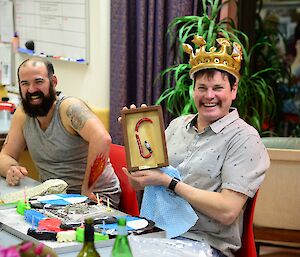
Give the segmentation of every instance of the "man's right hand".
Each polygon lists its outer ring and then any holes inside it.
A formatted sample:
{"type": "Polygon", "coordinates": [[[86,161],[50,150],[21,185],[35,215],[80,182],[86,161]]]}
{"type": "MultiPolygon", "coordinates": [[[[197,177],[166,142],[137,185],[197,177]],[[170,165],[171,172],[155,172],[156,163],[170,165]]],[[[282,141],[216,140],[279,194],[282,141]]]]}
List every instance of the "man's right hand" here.
{"type": "Polygon", "coordinates": [[[21,179],[26,178],[24,177],[28,175],[28,171],[24,167],[20,166],[10,166],[10,167],[6,174],[6,180],[9,185],[14,186],[18,185],[19,184],[21,179]]]}
{"type": "MultiPolygon", "coordinates": [[[[130,109],[136,109],[137,108],[135,104],[131,104],[130,107],[130,109]]],[[[118,122],[121,123],[122,123],[122,118],[120,117],[118,117],[118,122]]],[[[141,104],[142,109],[143,108],[147,107],[147,105],[145,104],[141,104]]],[[[129,109],[125,106],[121,109],[123,110],[127,110],[129,109]]]]}

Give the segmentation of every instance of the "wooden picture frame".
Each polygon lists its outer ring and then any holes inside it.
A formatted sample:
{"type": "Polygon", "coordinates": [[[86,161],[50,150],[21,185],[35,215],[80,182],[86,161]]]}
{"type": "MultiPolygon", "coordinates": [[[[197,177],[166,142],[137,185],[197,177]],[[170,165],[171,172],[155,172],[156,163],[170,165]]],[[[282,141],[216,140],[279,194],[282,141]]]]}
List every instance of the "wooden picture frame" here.
{"type": "Polygon", "coordinates": [[[130,172],[140,170],[163,167],[169,165],[165,138],[163,116],[161,106],[149,106],[147,107],[124,110],[121,111],[123,133],[125,149],[126,153],[127,167],[130,172]]]}

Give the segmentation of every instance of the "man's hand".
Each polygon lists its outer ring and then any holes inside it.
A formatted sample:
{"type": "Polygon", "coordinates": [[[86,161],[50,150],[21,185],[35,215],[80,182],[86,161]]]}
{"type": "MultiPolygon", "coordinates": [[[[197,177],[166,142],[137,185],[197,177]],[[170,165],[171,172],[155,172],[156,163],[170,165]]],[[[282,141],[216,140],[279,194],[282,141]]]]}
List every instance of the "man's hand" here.
{"type": "Polygon", "coordinates": [[[97,202],[97,198],[95,194],[93,192],[89,191],[83,191],[83,188],[81,191],[81,195],[85,195],[86,196],[90,199],[95,202],[97,202]]]}
{"type": "MultiPolygon", "coordinates": [[[[136,109],[137,108],[135,104],[131,104],[130,107],[130,109],[136,109]]],[[[122,118],[120,117],[118,117],[118,121],[121,125],[122,121],[122,118]]],[[[141,104],[141,108],[144,108],[148,106],[145,104],[141,104]]],[[[129,109],[125,106],[121,109],[123,110],[127,110],[129,109]]]]}
{"type": "Polygon", "coordinates": [[[24,177],[28,175],[28,171],[24,167],[20,166],[10,166],[10,167],[6,174],[6,180],[9,185],[14,186],[18,185],[19,184],[21,179],[26,178],[24,177]]]}
{"type": "Polygon", "coordinates": [[[153,185],[154,186],[163,186],[167,187],[170,183],[172,179],[170,176],[164,173],[157,169],[145,170],[136,171],[131,173],[129,173],[127,169],[123,167],[122,169],[125,174],[127,175],[132,186],[137,190],[143,190],[145,186],[153,185]]]}

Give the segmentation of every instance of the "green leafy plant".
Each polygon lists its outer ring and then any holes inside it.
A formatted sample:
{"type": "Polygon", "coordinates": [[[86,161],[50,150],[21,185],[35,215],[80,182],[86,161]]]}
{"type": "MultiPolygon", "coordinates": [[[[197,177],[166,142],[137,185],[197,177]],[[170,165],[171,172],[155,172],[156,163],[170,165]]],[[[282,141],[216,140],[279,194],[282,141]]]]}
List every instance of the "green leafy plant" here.
{"type": "Polygon", "coordinates": [[[207,0],[202,2],[203,12],[203,16],[186,16],[178,17],[172,20],[168,27],[167,35],[170,37],[171,45],[177,49],[176,63],[172,66],[162,71],[159,77],[161,79],[165,79],[168,88],[164,91],[156,102],[156,104],[160,104],[164,103],[168,111],[175,117],[186,114],[197,112],[192,98],[193,90],[193,82],[189,76],[190,65],[188,64],[187,55],[183,52],[182,43],[190,43],[195,34],[202,36],[207,42],[207,50],[216,44],[215,38],[220,37],[224,37],[228,39],[232,42],[237,42],[242,46],[243,56],[243,66],[241,72],[241,77],[239,83],[238,97],[234,104],[239,110],[240,116],[249,123],[255,127],[258,131],[262,132],[262,124],[267,120],[273,117],[276,104],[272,86],[264,79],[264,75],[276,71],[276,68],[270,67],[266,67],[258,71],[253,71],[251,68],[252,60],[255,52],[259,49],[271,46],[266,38],[257,43],[249,49],[249,41],[247,35],[235,28],[234,22],[229,17],[219,20],[219,12],[230,0],[222,3],[218,0],[207,0]]]}

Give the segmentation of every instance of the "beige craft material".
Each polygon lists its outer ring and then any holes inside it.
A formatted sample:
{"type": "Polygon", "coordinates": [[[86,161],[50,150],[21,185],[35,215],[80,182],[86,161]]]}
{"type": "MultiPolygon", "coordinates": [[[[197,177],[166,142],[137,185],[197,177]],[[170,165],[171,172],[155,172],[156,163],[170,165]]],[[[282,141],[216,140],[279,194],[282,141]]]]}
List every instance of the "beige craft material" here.
{"type": "MultiPolygon", "coordinates": [[[[66,190],[68,185],[64,180],[58,179],[50,179],[37,186],[31,188],[27,188],[26,191],[26,197],[29,198],[40,195],[55,194],[66,193],[66,190]]],[[[1,201],[4,203],[12,203],[24,199],[24,189],[22,190],[1,195],[1,201]]]]}

